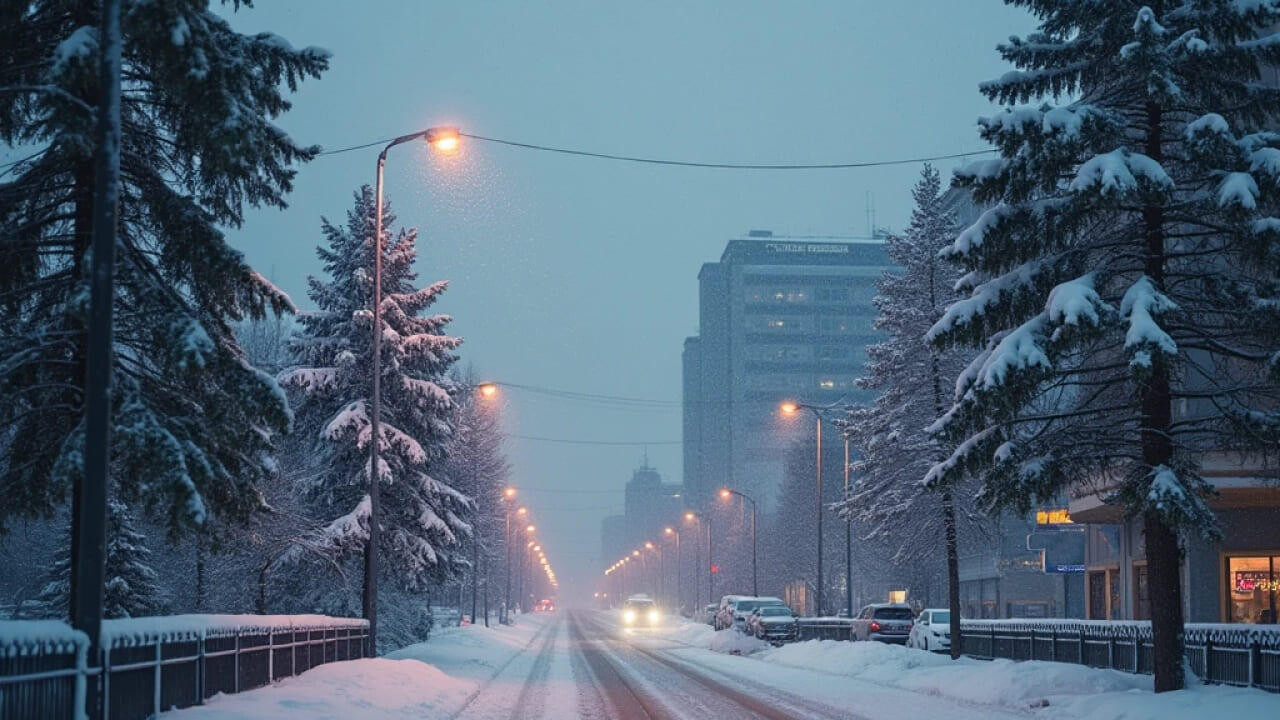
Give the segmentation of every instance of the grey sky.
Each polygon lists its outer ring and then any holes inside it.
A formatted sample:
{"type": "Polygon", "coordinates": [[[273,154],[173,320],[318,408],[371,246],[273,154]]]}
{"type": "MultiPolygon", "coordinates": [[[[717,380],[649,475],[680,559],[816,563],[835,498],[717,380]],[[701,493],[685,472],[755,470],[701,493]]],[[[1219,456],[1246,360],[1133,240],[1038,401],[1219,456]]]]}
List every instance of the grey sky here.
{"type": "MultiPolygon", "coordinates": [[[[333,51],[332,69],[319,81],[306,82],[282,124],[297,140],[336,149],[450,122],[476,134],[607,152],[714,161],[803,162],[862,161],[981,150],[973,120],[990,109],[975,85],[1008,70],[993,49],[997,41],[1032,28],[1031,18],[994,0],[845,0],[778,2],[609,2],[582,0],[428,2],[412,0],[263,0],[232,18],[241,31],[273,31],[299,46],[318,45],[333,51]]],[[[402,223],[421,228],[421,279],[453,281],[440,309],[455,316],[454,332],[465,337],[465,357],[485,379],[597,393],[679,400],[681,340],[696,331],[699,264],[717,259],[727,239],[753,228],[803,234],[865,234],[865,192],[874,192],[878,224],[900,229],[908,216],[916,166],[819,172],[746,172],[649,167],[543,154],[472,142],[446,160],[415,144],[395,149],[388,164],[387,194],[402,223]]],[[[641,459],[641,448],[560,445],[512,439],[509,444],[516,480],[542,528],[545,545],[564,586],[594,575],[601,517],[621,509],[621,488],[641,459]]],[[[316,160],[300,170],[289,210],[252,212],[232,241],[304,307],[306,274],[318,272],[319,217],[342,220],[358,184],[372,183],[376,148],[316,160]]],[[[505,427],[514,434],[598,440],[679,440],[680,411],[626,411],[572,403],[511,390],[504,395],[505,427]]],[[[670,480],[680,480],[679,445],[650,446],[649,461],[670,480]]]]}

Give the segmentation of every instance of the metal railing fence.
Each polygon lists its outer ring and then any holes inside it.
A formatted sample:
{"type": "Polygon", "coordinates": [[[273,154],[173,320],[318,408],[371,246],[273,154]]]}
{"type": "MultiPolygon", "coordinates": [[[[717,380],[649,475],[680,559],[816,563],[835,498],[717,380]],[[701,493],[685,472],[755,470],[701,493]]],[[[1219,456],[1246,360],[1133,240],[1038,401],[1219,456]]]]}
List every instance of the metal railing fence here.
{"type": "MultiPolygon", "coordinates": [[[[961,625],[962,653],[980,659],[1039,660],[1065,662],[1141,674],[1152,673],[1151,623],[1142,621],[1018,620],[962,620],[961,625]]],[[[1184,632],[1185,653],[1190,669],[1204,682],[1260,688],[1272,692],[1280,692],[1280,627],[1269,625],[1186,624],[1184,632]]]]}
{"type": "Polygon", "coordinates": [[[306,616],[228,616],[206,615],[117,620],[104,622],[100,663],[87,663],[87,638],[62,624],[49,621],[11,621],[0,623],[0,720],[26,720],[30,718],[91,718],[105,720],[143,720],[166,710],[200,704],[217,693],[234,693],[259,687],[325,663],[364,657],[368,631],[366,620],[306,616]],[[86,683],[97,683],[99,705],[86,708],[86,683]]]}

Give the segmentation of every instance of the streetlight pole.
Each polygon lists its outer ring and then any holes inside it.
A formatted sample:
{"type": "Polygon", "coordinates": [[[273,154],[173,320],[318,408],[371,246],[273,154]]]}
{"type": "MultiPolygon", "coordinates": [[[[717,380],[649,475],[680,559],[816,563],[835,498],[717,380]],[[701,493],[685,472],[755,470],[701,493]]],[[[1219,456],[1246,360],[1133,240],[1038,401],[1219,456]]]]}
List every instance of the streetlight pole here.
{"type": "Polygon", "coordinates": [[[823,412],[834,409],[837,405],[817,406],[789,401],[781,404],[780,409],[786,415],[793,415],[803,409],[812,413],[816,421],[816,475],[817,497],[817,582],[815,604],[816,615],[822,616],[823,612],[822,604],[824,580],[823,575],[823,443],[822,433],[823,412]]]}
{"type": "Polygon", "coordinates": [[[746,494],[739,491],[728,488],[722,488],[720,492],[722,498],[727,499],[732,496],[737,496],[750,503],[752,508],[751,529],[752,553],[752,569],[753,595],[759,596],[758,584],[757,561],[757,505],[755,500],[746,494]]]}
{"type": "MultiPolygon", "coordinates": [[[[846,605],[849,617],[853,617],[852,563],[852,536],[851,532],[852,522],[851,518],[846,514],[846,530],[845,534],[846,546],[846,605]]],[[[851,490],[850,443],[848,435],[844,433],[844,500],[848,502],[851,490]]]]}
{"type": "Polygon", "coordinates": [[[374,268],[372,307],[373,314],[372,335],[372,389],[370,427],[369,503],[368,538],[365,550],[363,600],[363,614],[369,624],[367,657],[376,654],[377,624],[377,586],[380,509],[379,494],[381,477],[379,459],[381,437],[380,433],[381,337],[382,263],[383,187],[385,164],[388,151],[394,146],[420,139],[440,150],[451,151],[459,145],[458,128],[438,127],[398,137],[387,144],[380,152],[377,161],[375,192],[375,232],[373,240],[374,268]]]}
{"type": "Polygon", "coordinates": [[[676,609],[678,614],[682,601],[682,566],[680,544],[680,533],[675,528],[667,526],[664,531],[667,536],[674,536],[676,552],[676,590],[675,599],[676,609]]]}

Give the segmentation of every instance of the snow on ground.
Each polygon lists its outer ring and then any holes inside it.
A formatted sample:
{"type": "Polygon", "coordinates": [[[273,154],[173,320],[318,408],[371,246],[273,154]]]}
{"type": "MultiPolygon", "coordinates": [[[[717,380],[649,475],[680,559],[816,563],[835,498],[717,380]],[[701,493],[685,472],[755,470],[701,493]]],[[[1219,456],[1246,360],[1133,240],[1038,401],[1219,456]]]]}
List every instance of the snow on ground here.
{"type": "Polygon", "coordinates": [[[549,617],[525,614],[512,626],[439,628],[428,642],[408,646],[382,657],[326,664],[262,688],[238,694],[215,696],[204,705],[165,713],[162,717],[174,720],[314,720],[338,718],[359,718],[363,720],[404,720],[450,716],[511,657],[528,645],[549,617]]]}
{"type": "MultiPolygon", "coordinates": [[[[1006,660],[984,661],[966,657],[954,662],[947,656],[875,642],[806,641],[775,648],[731,630],[716,632],[704,624],[677,621],[660,634],[666,640],[721,653],[749,655],[755,661],[867,682],[878,686],[898,688],[963,702],[1035,713],[1036,717],[1099,720],[1196,720],[1213,715],[1280,717],[1280,696],[1254,689],[1198,685],[1176,693],[1152,694],[1152,677],[1069,664],[1038,661],[1016,662],[1006,660]],[[741,639],[734,641],[725,634],[736,634],[741,639]]],[[[744,663],[735,664],[712,660],[717,669],[750,677],[763,675],[744,663]]]]}
{"type": "Polygon", "coordinates": [[[216,696],[203,705],[165,713],[161,717],[177,720],[316,720],[338,718],[360,718],[364,720],[406,720],[410,718],[443,717],[462,704],[471,691],[472,684],[447,675],[431,665],[414,661],[400,661],[383,658],[371,658],[323,665],[267,687],[238,694],[216,696]]]}

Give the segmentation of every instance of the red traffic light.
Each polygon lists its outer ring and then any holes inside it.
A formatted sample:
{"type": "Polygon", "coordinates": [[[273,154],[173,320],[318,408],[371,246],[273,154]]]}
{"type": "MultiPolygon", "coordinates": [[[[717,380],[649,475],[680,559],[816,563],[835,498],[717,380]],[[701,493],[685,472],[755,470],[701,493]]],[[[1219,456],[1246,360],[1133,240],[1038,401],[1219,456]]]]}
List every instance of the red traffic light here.
{"type": "Polygon", "coordinates": [[[710,569],[711,573],[715,574],[719,572],[719,566],[715,564],[713,564],[710,569]]]}

